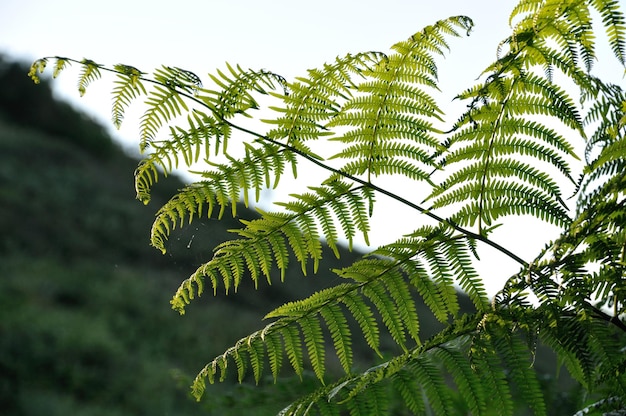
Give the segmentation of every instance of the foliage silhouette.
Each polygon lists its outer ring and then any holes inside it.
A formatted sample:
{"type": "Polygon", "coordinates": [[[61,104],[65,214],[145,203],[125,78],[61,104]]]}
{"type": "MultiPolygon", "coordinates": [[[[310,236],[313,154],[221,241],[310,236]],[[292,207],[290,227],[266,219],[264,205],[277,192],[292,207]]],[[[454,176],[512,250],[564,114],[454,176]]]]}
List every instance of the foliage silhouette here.
{"type": "MultiPolygon", "coordinates": [[[[425,224],[334,273],[340,283],[301,300],[294,300],[266,314],[270,324],[242,339],[206,365],[192,384],[193,395],[201,398],[208,383],[226,380],[232,373],[241,383],[250,375],[258,383],[268,367],[273,378],[288,364],[299,377],[309,367],[321,382],[320,388],[288,405],[280,414],[339,414],[344,408],[351,414],[383,414],[390,411],[390,389],[415,413],[453,414],[458,402],[470,414],[514,414],[513,394],[520,394],[533,414],[548,413],[532,359],[539,341],[549,345],[586,393],[580,404],[582,413],[626,412],[626,383],[624,353],[624,270],[626,263],[625,154],[625,103],[622,89],[591,74],[596,57],[595,26],[603,26],[612,52],[623,66],[626,58],[626,22],[617,0],[521,0],[511,14],[512,35],[501,42],[496,61],[488,65],[478,82],[458,95],[468,108],[447,132],[436,126],[447,120],[438,103],[437,56],[448,52],[448,38],[469,34],[474,23],[466,16],[454,16],[431,25],[393,46],[390,53],[371,52],[346,55],[291,82],[274,73],[231,66],[211,74],[212,88],[204,87],[197,75],[179,68],[161,67],[151,77],[125,64],[109,68],[89,60],[54,57],[56,70],[71,62],[80,64],[79,92],[107,71],[117,75],[112,119],[118,125],[128,104],[145,94],[147,108],[140,122],[140,149],[150,149],[136,171],[137,198],[148,204],[151,188],[162,174],[203,161],[202,179],[184,188],[158,211],[151,233],[152,245],[162,250],[173,229],[202,216],[222,218],[229,209],[234,217],[239,198],[258,200],[263,189],[278,187],[287,168],[300,175],[306,160],[327,172],[319,183],[279,204],[280,212],[259,211],[261,218],[245,222],[233,232],[241,238],[219,244],[210,260],[182,283],[171,304],[180,314],[209,284],[214,293],[236,291],[244,279],[276,281],[292,260],[300,264],[303,274],[317,273],[324,239],[334,251],[342,239],[351,246],[358,235],[367,242],[377,195],[386,195],[424,214],[425,224]],[[529,262],[491,239],[494,229],[524,214],[558,227],[562,232],[529,262]],[[490,301],[473,260],[478,244],[488,245],[519,263],[520,268],[490,301]],[[364,370],[354,367],[351,356],[354,327],[353,321],[371,349],[381,356],[380,363],[364,370]],[[380,186],[381,177],[394,175],[425,188],[420,206],[380,186]],[[421,298],[446,328],[428,339],[422,339],[415,298],[421,298]],[[268,132],[260,133],[239,123],[260,108],[263,94],[273,98],[268,132]],[[328,380],[326,369],[328,351],[333,349],[347,375],[338,380],[328,380]],[[476,312],[460,314],[456,286],[470,295],[476,312]],[[576,206],[571,209],[565,201],[563,181],[576,187],[576,206]],[[388,333],[398,349],[390,354],[380,348],[380,333],[388,333]],[[170,129],[169,138],[157,140],[164,125],[184,124],[170,129]],[[575,84],[580,102],[564,87],[575,84]],[[577,140],[587,145],[583,155],[576,151],[577,140]],[[584,168],[578,173],[573,163],[584,158],[584,168]]],[[[35,61],[29,75],[37,81],[49,58],[35,61]]]]}

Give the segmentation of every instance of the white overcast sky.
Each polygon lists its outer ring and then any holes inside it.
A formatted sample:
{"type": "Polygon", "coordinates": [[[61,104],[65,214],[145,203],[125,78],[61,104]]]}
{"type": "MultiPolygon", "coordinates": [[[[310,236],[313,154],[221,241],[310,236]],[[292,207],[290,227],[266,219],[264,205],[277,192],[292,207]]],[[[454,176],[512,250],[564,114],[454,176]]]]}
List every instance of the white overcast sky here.
{"type": "MultiPolygon", "coordinates": [[[[440,78],[444,99],[448,101],[464,88],[471,86],[484,67],[494,60],[497,44],[509,34],[508,16],[516,0],[430,0],[344,1],[338,0],[296,1],[206,0],[202,1],[116,0],[99,1],[55,0],[0,0],[0,51],[13,58],[31,61],[39,57],[58,55],[79,59],[88,58],[103,64],[125,63],[147,72],[163,64],[189,69],[202,77],[227,62],[245,67],[269,69],[290,79],[346,53],[373,50],[387,51],[390,46],[439,19],[461,14],[471,17],[476,24],[471,37],[451,41],[452,51],[445,60],[440,60],[440,78]]],[[[57,92],[106,124],[110,119],[110,98],[106,91],[88,90],[85,98],[79,98],[76,89],[76,73],[67,73],[55,81],[57,92]]],[[[531,227],[531,221],[524,219],[497,235],[501,242],[529,261],[542,245],[550,227],[531,227]]],[[[383,206],[385,223],[371,234],[374,245],[394,239],[407,231],[407,216],[417,217],[416,213],[383,206]]],[[[485,249],[483,256],[489,262],[501,264],[513,273],[517,268],[495,253],[485,249]]],[[[135,130],[124,128],[119,132],[111,132],[124,143],[136,145],[135,130]]],[[[498,274],[503,268],[488,273],[498,274]]]]}

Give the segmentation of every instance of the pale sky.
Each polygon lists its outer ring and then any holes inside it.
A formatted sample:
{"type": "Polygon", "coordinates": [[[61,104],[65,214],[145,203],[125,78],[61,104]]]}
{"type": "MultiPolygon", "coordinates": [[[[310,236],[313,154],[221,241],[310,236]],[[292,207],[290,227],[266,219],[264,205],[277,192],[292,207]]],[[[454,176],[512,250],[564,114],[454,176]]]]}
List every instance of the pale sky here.
{"type": "MultiPolygon", "coordinates": [[[[484,68],[494,60],[497,44],[509,34],[508,16],[516,0],[419,0],[355,1],[323,0],[305,2],[290,0],[270,1],[180,0],[176,1],[114,0],[88,2],[83,0],[0,0],[0,51],[13,58],[31,61],[39,57],[57,55],[79,59],[88,58],[103,64],[128,64],[147,72],[163,64],[191,70],[205,79],[207,73],[223,67],[224,62],[257,69],[265,68],[291,79],[349,52],[376,50],[387,52],[390,46],[440,19],[459,14],[467,15],[475,21],[475,29],[470,37],[451,40],[452,50],[446,59],[439,61],[440,77],[444,105],[462,90],[471,86],[484,68]]],[[[111,128],[112,134],[126,146],[136,146],[135,130],[128,128],[113,132],[110,122],[110,97],[106,88],[100,90],[95,86],[81,99],[76,90],[76,72],[60,75],[55,82],[56,91],[111,128]]],[[[536,227],[537,221],[522,219],[496,235],[496,240],[530,261],[554,230],[547,226],[536,227]]],[[[392,241],[409,231],[407,223],[419,224],[422,219],[413,211],[382,205],[376,209],[386,219],[371,234],[373,245],[392,241]]],[[[497,252],[481,250],[486,261],[499,266],[484,273],[506,277],[518,269],[497,252]]],[[[452,103],[443,109],[451,111],[450,124],[456,119],[458,109],[452,103]]],[[[490,285],[490,293],[501,284],[490,285]]]]}

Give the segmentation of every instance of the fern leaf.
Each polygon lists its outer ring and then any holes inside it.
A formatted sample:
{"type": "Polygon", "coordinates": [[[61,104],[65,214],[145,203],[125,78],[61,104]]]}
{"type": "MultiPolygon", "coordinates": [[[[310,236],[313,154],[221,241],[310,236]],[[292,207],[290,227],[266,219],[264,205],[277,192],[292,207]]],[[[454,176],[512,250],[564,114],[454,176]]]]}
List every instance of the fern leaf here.
{"type": "Polygon", "coordinates": [[[377,415],[388,414],[389,400],[389,396],[387,388],[383,385],[379,383],[374,383],[367,390],[355,396],[349,401],[347,402],[347,406],[350,412],[350,415],[377,415]]]}
{"type": "Polygon", "coordinates": [[[389,275],[386,275],[383,280],[386,288],[395,302],[396,308],[399,312],[401,320],[405,327],[408,334],[419,344],[420,340],[419,333],[419,321],[416,308],[415,303],[411,295],[411,292],[402,275],[400,274],[393,274],[389,275]]]}
{"type": "MultiPolygon", "coordinates": [[[[231,288],[237,289],[243,273],[242,265],[244,261],[254,283],[258,285],[258,276],[265,276],[271,282],[270,270],[275,258],[282,274],[288,262],[285,251],[286,244],[277,240],[281,238],[287,242],[306,275],[308,261],[313,260],[313,270],[317,273],[317,267],[322,254],[322,246],[319,238],[318,227],[309,214],[318,210],[345,206],[338,203],[343,197],[347,200],[353,216],[351,220],[358,229],[367,230],[367,209],[365,205],[368,201],[369,193],[360,187],[353,188],[336,180],[327,186],[314,189],[320,197],[312,198],[306,195],[297,197],[301,202],[284,204],[288,211],[280,213],[272,213],[258,210],[262,215],[261,219],[250,221],[241,221],[246,227],[232,231],[245,238],[223,243],[216,248],[213,260],[203,265],[182,284],[172,300],[173,307],[182,313],[186,304],[185,299],[191,298],[194,282],[198,288],[203,287],[204,276],[210,276],[215,293],[217,281],[222,280],[227,291],[231,288]]],[[[184,218],[187,211],[196,212],[203,195],[198,196],[193,192],[189,201],[190,209],[180,203],[180,196],[164,209],[160,211],[153,227],[153,245],[164,248],[163,243],[174,225],[176,219],[184,218]]],[[[237,197],[232,187],[215,193],[224,199],[216,201],[222,208],[237,197]]],[[[209,199],[209,210],[213,209],[209,199]]],[[[186,196],[185,191],[179,195],[186,196]]]]}
{"type": "MultiPolygon", "coordinates": [[[[363,288],[363,294],[375,305],[376,309],[381,315],[384,323],[388,329],[390,334],[394,340],[403,350],[407,351],[406,344],[405,326],[399,311],[396,307],[395,303],[385,289],[382,282],[378,280],[369,284],[363,288]]],[[[402,279],[400,274],[392,275],[388,275],[384,278],[389,279],[402,279]]]]}
{"type": "MultiPolygon", "coordinates": [[[[290,302],[283,305],[266,315],[264,319],[287,317],[291,319],[306,319],[300,325],[309,325],[307,320],[316,319],[311,317],[318,312],[324,320],[330,333],[339,360],[345,371],[349,374],[352,364],[351,333],[344,313],[338,305],[333,302],[343,301],[347,298],[353,298],[355,293],[359,290],[360,285],[352,284],[342,284],[315,293],[306,299],[296,302],[290,302]]],[[[354,301],[348,305],[357,311],[352,313],[358,321],[367,328],[368,333],[374,331],[369,325],[377,325],[368,306],[359,304],[354,301]],[[363,307],[367,308],[363,314],[363,307]]],[[[311,337],[312,348],[319,345],[312,342],[317,338],[311,337]]],[[[378,342],[377,337],[373,342],[376,347],[378,342]]],[[[318,332],[314,333],[319,336],[318,332]]]]}
{"type": "Polygon", "coordinates": [[[560,320],[545,328],[542,334],[542,340],[548,344],[558,355],[559,361],[565,365],[572,377],[581,383],[585,388],[590,389],[592,375],[596,365],[591,359],[588,349],[588,329],[575,319],[569,319],[567,320],[560,320]],[[573,329],[571,333],[566,332],[573,329]]]}
{"type": "Polygon", "coordinates": [[[413,375],[421,387],[425,397],[428,406],[432,408],[437,415],[448,415],[452,416],[454,413],[450,405],[452,401],[450,395],[449,390],[445,387],[445,382],[440,372],[436,366],[432,361],[429,355],[423,354],[417,359],[412,361],[409,366],[411,374],[413,375]]]}
{"type": "Polygon", "coordinates": [[[311,365],[318,379],[323,382],[325,370],[325,350],[323,332],[319,320],[316,316],[306,315],[298,320],[309,355],[311,365]]]}
{"type": "Polygon", "coordinates": [[[339,301],[345,305],[358,323],[366,343],[380,356],[381,352],[379,351],[380,339],[378,324],[370,307],[355,294],[346,293],[345,295],[339,298],[339,301]]]}
{"type": "Polygon", "coordinates": [[[287,84],[287,91],[282,95],[270,93],[284,102],[284,107],[271,107],[283,115],[273,120],[263,120],[266,122],[278,126],[266,134],[269,138],[277,140],[288,138],[287,143],[294,145],[309,140],[316,140],[331,133],[323,125],[339,111],[339,99],[348,99],[352,94],[351,90],[356,86],[352,79],[352,74],[358,74],[381,58],[381,54],[372,52],[353,55],[349,54],[342,58],[337,58],[334,63],[325,65],[320,69],[313,69],[308,71],[308,77],[297,78],[297,82],[287,84]]]}
{"type": "MultiPolygon", "coordinates": [[[[236,207],[242,192],[246,197],[243,202],[247,202],[247,196],[249,192],[254,192],[256,202],[259,198],[261,190],[265,189],[270,185],[269,176],[280,177],[285,168],[285,164],[294,162],[291,155],[270,144],[266,144],[258,148],[247,147],[244,157],[240,160],[232,159],[230,164],[213,164],[215,170],[201,173],[205,180],[197,182],[184,188],[160,209],[153,224],[151,236],[151,244],[163,251],[170,232],[178,223],[182,224],[185,220],[192,221],[195,216],[200,217],[206,207],[208,218],[212,215],[214,208],[219,207],[218,219],[222,217],[226,209],[230,206],[232,215],[236,216],[236,207]]],[[[158,171],[155,165],[157,159],[146,159],[139,167],[135,174],[136,186],[139,198],[144,198],[144,203],[148,202],[149,188],[157,180],[158,171]]],[[[281,264],[286,264],[287,260],[282,251],[275,247],[281,264]]],[[[157,151],[155,158],[161,157],[157,151]]]]}
{"type": "MultiPolygon", "coordinates": [[[[198,89],[197,98],[205,103],[214,113],[220,119],[226,119],[231,118],[237,114],[248,115],[247,111],[251,109],[258,109],[259,106],[252,93],[266,94],[278,86],[284,86],[286,82],[281,76],[264,70],[259,71],[251,70],[244,70],[239,66],[234,67],[226,62],[226,72],[217,69],[217,75],[209,74],[209,76],[219,89],[218,91],[201,88],[198,89]]],[[[226,146],[223,151],[226,152],[226,146]]]]}
{"type": "Polygon", "coordinates": [[[153,90],[149,93],[148,98],[145,103],[148,108],[141,117],[140,128],[140,148],[142,151],[149,147],[150,143],[156,136],[158,132],[165,122],[168,122],[181,115],[183,110],[189,111],[188,107],[180,93],[173,88],[156,85],[153,90]]]}
{"type": "Polygon", "coordinates": [[[82,66],[81,71],[79,75],[78,86],[78,90],[82,98],[86,92],[86,87],[94,81],[101,78],[101,74],[100,69],[103,66],[91,60],[83,59],[81,62],[82,66]]]}
{"type": "Polygon", "coordinates": [[[248,349],[240,348],[236,346],[230,355],[233,359],[235,363],[237,371],[237,379],[239,383],[242,383],[246,374],[248,362],[248,349]]]}
{"type": "Polygon", "coordinates": [[[448,46],[443,35],[459,36],[455,28],[471,29],[472,23],[469,19],[451,18],[426,28],[409,39],[393,46],[395,53],[381,60],[376,66],[362,72],[368,79],[357,86],[358,95],[350,98],[342,107],[339,113],[328,123],[327,127],[346,127],[350,129],[344,135],[330,139],[348,145],[332,158],[348,159],[348,163],[342,169],[345,173],[358,175],[366,174],[369,182],[372,177],[384,174],[402,174],[414,179],[428,179],[425,167],[432,166],[430,154],[441,149],[439,142],[433,134],[437,131],[432,125],[432,120],[441,120],[442,112],[432,97],[421,86],[436,88],[436,67],[432,53],[442,54],[448,46]]]}
{"type": "Polygon", "coordinates": [[[504,416],[509,415],[513,415],[514,405],[509,386],[500,360],[489,340],[482,337],[475,337],[472,341],[470,353],[470,360],[473,370],[482,381],[484,390],[490,393],[487,398],[487,406],[493,409],[498,409],[498,414],[504,416]]]}
{"type": "Polygon", "coordinates": [[[353,351],[352,352],[351,332],[349,328],[348,323],[344,315],[339,306],[331,303],[328,307],[321,309],[320,313],[324,319],[331,335],[337,356],[342,367],[346,373],[350,373],[352,365],[353,351]]]}
{"type": "Polygon", "coordinates": [[[45,58],[41,58],[36,60],[32,63],[28,73],[28,75],[35,84],[39,84],[41,81],[39,74],[43,74],[48,62],[48,59],[45,58]]]}
{"type": "Polygon", "coordinates": [[[428,199],[433,199],[433,208],[461,204],[453,220],[460,224],[474,225],[477,221],[480,232],[500,217],[513,214],[524,214],[535,215],[549,222],[562,225],[570,222],[559,189],[549,176],[531,165],[513,159],[514,154],[528,156],[553,164],[570,178],[568,165],[562,156],[575,156],[570,145],[559,135],[549,136],[550,128],[537,123],[528,123],[518,118],[518,114],[550,116],[559,120],[569,127],[582,133],[582,120],[572,101],[564,91],[537,76],[523,73],[510,78],[495,75],[481,88],[468,90],[462,97],[475,97],[484,96],[486,103],[468,111],[461,119],[459,126],[463,126],[450,140],[452,151],[446,158],[447,164],[462,163],[471,166],[459,168],[435,190],[428,199]],[[533,138],[547,140],[541,144],[517,136],[521,132],[533,138]]]}
{"type": "Polygon", "coordinates": [[[412,375],[408,370],[401,370],[393,376],[392,381],[393,389],[399,393],[405,406],[414,414],[425,414],[426,410],[419,387],[417,380],[412,375]]]}
{"type": "Polygon", "coordinates": [[[452,272],[456,279],[460,287],[470,298],[478,311],[485,311],[489,305],[489,301],[485,287],[483,282],[473,266],[469,253],[469,246],[471,242],[456,240],[450,240],[450,243],[445,246],[446,256],[452,267],[452,272]]]}
{"type": "MultiPolygon", "coordinates": [[[[446,309],[451,316],[456,316],[459,310],[459,306],[456,291],[454,288],[451,272],[452,270],[445,257],[445,253],[440,251],[438,246],[425,249],[423,256],[428,264],[432,278],[437,287],[438,296],[441,301],[441,305],[446,309]]],[[[420,282],[418,287],[424,285],[424,282],[420,282]]],[[[417,275],[417,280],[421,277],[417,275]]]]}
{"type": "Polygon", "coordinates": [[[522,393],[526,402],[530,405],[535,415],[546,415],[546,408],[542,392],[536,375],[531,366],[531,361],[527,350],[521,341],[514,335],[499,332],[492,335],[494,345],[503,358],[506,367],[510,369],[510,376],[522,393]]]}
{"type": "Polygon", "coordinates": [[[55,61],[54,66],[52,77],[57,78],[60,74],[66,67],[67,65],[71,64],[70,60],[66,58],[59,57],[55,57],[55,61]]]}
{"type": "Polygon", "coordinates": [[[453,303],[452,305],[447,305],[446,299],[441,292],[442,289],[435,283],[431,279],[426,270],[419,263],[415,262],[411,264],[412,268],[411,273],[411,283],[415,287],[425,303],[433,313],[436,318],[441,322],[447,322],[449,316],[456,308],[453,303]]]}
{"type": "Polygon", "coordinates": [[[297,327],[291,326],[287,326],[281,330],[281,335],[282,335],[286,353],[290,363],[296,374],[302,379],[303,367],[303,358],[302,343],[300,333],[297,327]]]}
{"type": "Polygon", "coordinates": [[[118,72],[117,79],[115,82],[115,86],[112,91],[113,96],[112,115],[112,121],[115,127],[119,129],[121,126],[125,112],[129,105],[141,95],[147,95],[146,89],[141,81],[141,77],[144,73],[133,67],[125,65],[119,64],[114,66],[114,70],[118,72]]]}
{"type": "Polygon", "coordinates": [[[609,43],[614,54],[622,65],[626,65],[626,21],[624,14],[620,8],[620,2],[617,0],[593,0],[589,3],[595,8],[597,12],[601,14],[603,23],[606,28],[609,43]]]}
{"type": "Polygon", "coordinates": [[[270,367],[273,378],[275,383],[276,383],[279,374],[282,367],[283,357],[283,348],[282,339],[277,332],[271,332],[268,334],[262,331],[262,339],[265,344],[270,367]]]}
{"type": "Polygon", "coordinates": [[[484,390],[482,381],[472,369],[468,360],[457,350],[444,345],[434,349],[432,353],[434,357],[438,358],[445,366],[447,370],[451,373],[460,394],[464,401],[468,406],[472,414],[480,415],[485,413],[487,408],[486,403],[486,397],[492,393],[484,390]]]}

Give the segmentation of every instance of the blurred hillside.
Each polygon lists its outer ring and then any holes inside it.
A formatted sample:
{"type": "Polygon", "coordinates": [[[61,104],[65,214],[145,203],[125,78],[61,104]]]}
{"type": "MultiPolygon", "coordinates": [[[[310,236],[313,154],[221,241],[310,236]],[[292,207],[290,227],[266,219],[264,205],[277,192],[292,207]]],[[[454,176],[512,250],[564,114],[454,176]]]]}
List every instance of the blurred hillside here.
{"type": "MultiPolygon", "coordinates": [[[[172,177],[155,187],[154,202],[147,207],[134,199],[133,172],[138,162],[126,156],[108,137],[104,128],[66,104],[55,99],[48,82],[36,87],[26,75],[28,67],[1,59],[0,71],[0,305],[0,415],[197,415],[204,409],[210,414],[238,414],[232,396],[255,399],[262,415],[265,401],[273,414],[295,393],[286,391],[284,397],[256,391],[247,395],[226,387],[216,387],[219,394],[200,406],[188,398],[189,382],[205,363],[238,339],[261,326],[260,318],[289,295],[310,293],[319,282],[312,278],[295,288],[279,285],[256,292],[243,290],[240,296],[200,299],[183,318],[170,309],[169,300],[181,281],[202,262],[210,258],[211,248],[228,237],[227,229],[238,227],[238,220],[229,218],[222,222],[206,219],[173,236],[170,253],[164,256],[147,244],[154,212],[183,184],[172,177]]],[[[239,214],[250,219],[254,213],[241,207],[239,214]]]]}
{"type": "MultiPolygon", "coordinates": [[[[343,251],[339,262],[331,254],[320,264],[318,276],[301,277],[299,264],[287,274],[285,285],[262,286],[255,292],[249,284],[235,295],[213,297],[206,295],[192,304],[184,318],[171,310],[169,300],[181,281],[211,256],[213,247],[231,236],[226,230],[239,227],[238,219],[226,218],[222,221],[205,218],[173,234],[165,257],[148,245],[149,230],[156,210],[184,184],[172,176],[156,185],[151,205],[145,206],[134,199],[133,172],[138,162],[125,154],[108,136],[105,129],[67,104],[55,99],[48,81],[36,87],[26,75],[28,67],[0,57],[0,306],[0,415],[75,415],[79,416],[154,415],[199,415],[275,414],[292,399],[315,386],[313,376],[302,383],[283,383],[276,386],[268,379],[257,388],[229,383],[212,387],[200,405],[189,399],[189,383],[203,365],[237,340],[262,326],[261,317],[285,301],[303,297],[337,280],[328,270],[351,263],[360,254],[343,251]]],[[[425,310],[420,310],[424,337],[439,327],[425,310]]],[[[355,362],[373,359],[371,352],[355,338],[355,362]]],[[[239,207],[238,214],[243,218],[254,218],[254,211],[239,207]]]]}

